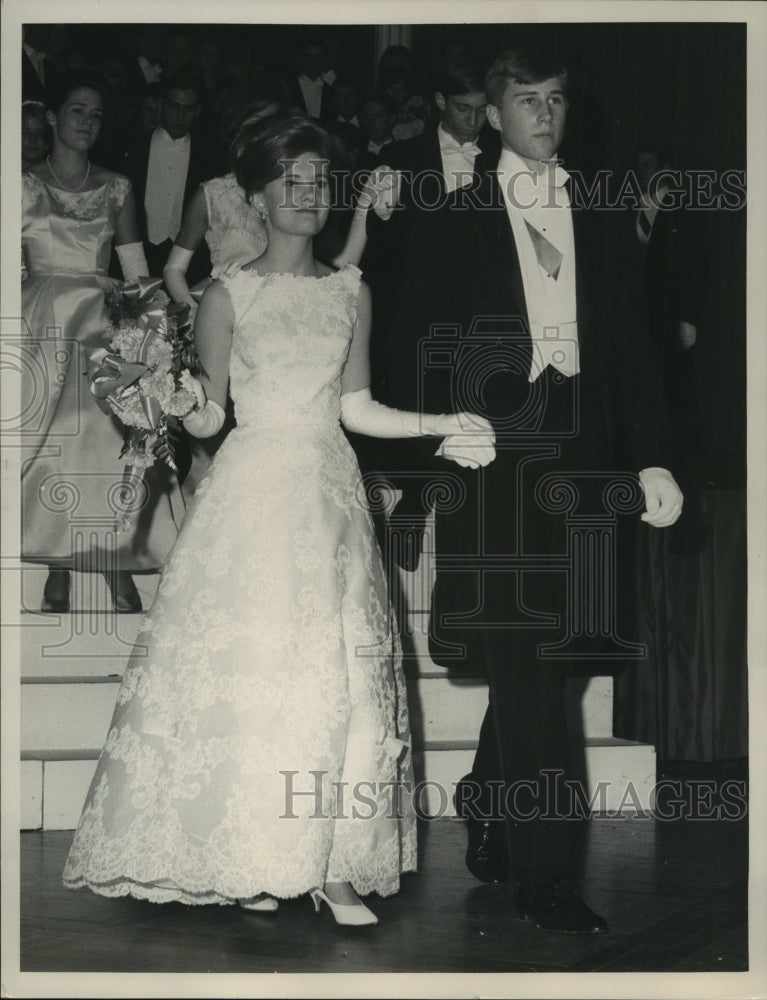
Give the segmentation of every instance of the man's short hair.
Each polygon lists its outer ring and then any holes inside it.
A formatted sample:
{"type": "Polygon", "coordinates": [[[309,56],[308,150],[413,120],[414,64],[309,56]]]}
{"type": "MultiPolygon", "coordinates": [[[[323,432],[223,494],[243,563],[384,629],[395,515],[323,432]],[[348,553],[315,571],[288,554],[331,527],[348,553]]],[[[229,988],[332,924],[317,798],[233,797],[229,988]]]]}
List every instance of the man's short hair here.
{"type": "Polygon", "coordinates": [[[367,94],[360,103],[360,109],[370,104],[376,103],[382,106],[388,115],[392,116],[396,116],[397,112],[397,105],[393,98],[385,92],[376,91],[367,94]]]}
{"type": "Polygon", "coordinates": [[[191,90],[196,93],[198,104],[202,100],[204,89],[204,83],[199,73],[195,70],[180,70],[162,78],[161,83],[162,96],[165,98],[170,90],[191,90]]]}
{"type": "Polygon", "coordinates": [[[642,153],[649,153],[657,156],[660,164],[670,163],[672,159],[671,154],[671,143],[665,137],[657,135],[645,135],[640,136],[633,149],[634,158],[642,153]]]}
{"type": "Polygon", "coordinates": [[[484,89],[489,103],[498,107],[509,83],[528,84],[540,83],[546,80],[557,77],[561,78],[563,90],[567,90],[568,75],[566,67],[555,53],[532,50],[509,50],[496,59],[486,74],[484,89]]]}
{"type": "Polygon", "coordinates": [[[435,82],[434,92],[442,94],[445,99],[450,97],[485,92],[485,75],[483,70],[477,62],[468,58],[462,58],[451,61],[444,66],[435,82]]]}

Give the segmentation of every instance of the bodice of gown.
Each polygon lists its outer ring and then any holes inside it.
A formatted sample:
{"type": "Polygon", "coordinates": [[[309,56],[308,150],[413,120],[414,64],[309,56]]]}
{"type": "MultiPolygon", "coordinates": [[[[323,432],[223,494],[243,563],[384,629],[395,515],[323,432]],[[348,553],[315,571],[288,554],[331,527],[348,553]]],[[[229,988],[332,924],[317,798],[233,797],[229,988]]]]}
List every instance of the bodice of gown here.
{"type": "Polygon", "coordinates": [[[108,269],[116,221],[131,187],[130,181],[124,176],[114,175],[103,185],[91,191],[70,192],[51,187],[33,174],[22,174],[22,247],[29,277],[40,275],[105,275],[108,269]]]}
{"type": "Polygon", "coordinates": [[[210,253],[212,268],[212,277],[216,278],[231,264],[244,264],[261,255],[266,248],[266,237],[264,227],[258,212],[247,202],[243,189],[239,186],[234,175],[230,174],[207,181],[202,186],[205,198],[208,217],[208,227],[205,237],[210,253]]]}
{"type": "Polygon", "coordinates": [[[231,268],[223,279],[232,301],[235,318],[230,361],[230,392],[234,402],[238,429],[247,432],[266,430],[277,440],[298,434],[306,439],[338,432],[340,412],[340,381],[357,312],[360,270],[350,264],[341,270],[322,278],[277,274],[260,275],[254,271],[231,268]]]}

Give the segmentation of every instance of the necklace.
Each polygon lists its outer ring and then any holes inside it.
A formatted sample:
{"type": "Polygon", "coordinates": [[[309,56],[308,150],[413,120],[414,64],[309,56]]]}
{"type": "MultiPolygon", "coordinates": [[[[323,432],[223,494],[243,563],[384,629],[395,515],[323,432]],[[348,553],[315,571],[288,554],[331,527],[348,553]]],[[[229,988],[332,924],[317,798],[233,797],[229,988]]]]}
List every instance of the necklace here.
{"type": "Polygon", "coordinates": [[[90,160],[87,161],[87,168],[82,181],[77,187],[73,188],[67,186],[60,180],[54,171],[51,164],[50,156],[46,156],[46,160],[50,173],[59,185],[66,190],[72,192],[77,192],[81,190],[88,179],[91,167],[90,160]]]}

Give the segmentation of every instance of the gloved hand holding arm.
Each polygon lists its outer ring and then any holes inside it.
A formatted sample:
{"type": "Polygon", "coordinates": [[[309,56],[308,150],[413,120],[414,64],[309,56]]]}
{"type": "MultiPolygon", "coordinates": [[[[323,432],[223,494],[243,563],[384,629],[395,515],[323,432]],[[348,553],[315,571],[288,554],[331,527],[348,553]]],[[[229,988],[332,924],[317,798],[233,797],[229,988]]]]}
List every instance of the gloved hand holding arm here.
{"type": "Polygon", "coordinates": [[[438,453],[449,459],[457,461],[462,458],[460,444],[469,449],[477,445],[476,454],[481,460],[472,455],[472,462],[460,461],[464,465],[486,465],[495,458],[494,433],[490,424],[484,417],[469,413],[447,414],[432,414],[404,411],[388,407],[373,400],[369,386],[370,378],[368,352],[370,323],[370,292],[364,284],[360,288],[357,318],[347,361],[342,377],[341,418],[345,427],[354,432],[380,438],[442,437],[446,439],[438,453]],[[451,446],[445,453],[444,446],[449,442],[451,446]]]}

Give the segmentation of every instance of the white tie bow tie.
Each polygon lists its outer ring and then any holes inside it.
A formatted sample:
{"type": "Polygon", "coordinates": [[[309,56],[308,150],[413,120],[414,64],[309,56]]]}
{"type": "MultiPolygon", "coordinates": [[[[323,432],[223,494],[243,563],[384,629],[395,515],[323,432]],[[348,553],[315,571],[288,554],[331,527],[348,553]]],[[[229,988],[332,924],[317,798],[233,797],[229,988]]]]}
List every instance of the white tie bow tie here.
{"type": "Polygon", "coordinates": [[[474,143],[467,143],[463,144],[453,143],[445,143],[442,148],[445,153],[461,153],[467,155],[479,155],[481,151],[479,147],[474,143]]]}

